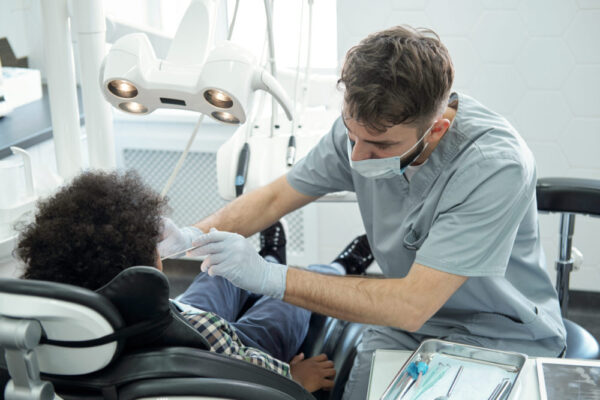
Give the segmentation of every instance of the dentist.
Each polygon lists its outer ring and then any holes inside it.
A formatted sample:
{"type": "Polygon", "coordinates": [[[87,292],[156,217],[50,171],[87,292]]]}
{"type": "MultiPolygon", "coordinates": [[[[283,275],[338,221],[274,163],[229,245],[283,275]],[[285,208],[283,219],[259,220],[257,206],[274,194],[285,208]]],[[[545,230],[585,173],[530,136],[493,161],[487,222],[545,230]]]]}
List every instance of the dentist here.
{"type": "Polygon", "coordinates": [[[364,334],[343,399],[366,399],[372,352],[376,349],[415,349],[421,341],[433,337],[492,348],[519,351],[535,356],[558,356],[565,350],[565,334],[556,293],[546,272],[539,234],[535,193],[536,179],[535,161],[527,145],[507,120],[466,95],[451,92],[454,70],[448,51],[433,31],[400,26],[370,35],[348,51],[339,82],[345,91],[342,115],[316,147],[285,176],[264,187],[243,195],[195,226],[206,233],[194,242],[203,246],[194,253],[207,256],[201,267],[211,275],[223,276],[241,288],[278,298],[306,309],[342,319],[373,325],[364,334]],[[369,243],[386,279],[327,276],[264,261],[244,237],[264,229],[285,215],[332,191],[355,191],[369,243]]]}

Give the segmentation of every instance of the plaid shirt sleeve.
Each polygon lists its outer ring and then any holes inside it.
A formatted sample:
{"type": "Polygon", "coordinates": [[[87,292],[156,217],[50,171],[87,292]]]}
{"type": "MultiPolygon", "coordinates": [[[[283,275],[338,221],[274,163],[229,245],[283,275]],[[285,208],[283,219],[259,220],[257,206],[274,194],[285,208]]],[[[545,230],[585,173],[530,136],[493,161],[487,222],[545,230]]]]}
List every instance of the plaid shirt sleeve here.
{"type": "Polygon", "coordinates": [[[217,315],[213,313],[200,310],[186,311],[181,314],[199,331],[202,336],[206,338],[211,347],[211,351],[218,353],[227,355],[233,358],[246,361],[282,375],[291,379],[290,366],[286,363],[273,357],[265,352],[255,348],[244,345],[239,338],[234,329],[228,322],[217,315]]]}

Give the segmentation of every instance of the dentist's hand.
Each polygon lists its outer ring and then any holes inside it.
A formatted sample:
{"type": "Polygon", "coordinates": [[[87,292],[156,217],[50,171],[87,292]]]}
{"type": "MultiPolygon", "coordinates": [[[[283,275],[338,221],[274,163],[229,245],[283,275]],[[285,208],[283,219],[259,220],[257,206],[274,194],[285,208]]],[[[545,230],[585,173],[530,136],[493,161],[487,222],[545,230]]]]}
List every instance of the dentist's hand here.
{"type": "Polygon", "coordinates": [[[287,266],[268,262],[259,255],[249,241],[239,234],[219,231],[213,228],[210,232],[194,241],[193,245],[203,245],[190,253],[195,256],[207,256],[201,266],[201,271],[207,271],[210,276],[216,275],[224,277],[239,287],[255,293],[267,295],[279,299],[283,298],[286,284],[287,266]]]}
{"type": "MultiPolygon", "coordinates": [[[[159,253],[161,257],[167,256],[176,252],[185,250],[191,247],[194,240],[203,235],[203,232],[198,228],[191,226],[180,228],[170,219],[162,216],[162,228],[160,236],[160,241],[157,246],[159,253]]],[[[181,254],[180,257],[184,255],[185,254],[181,254]]]]}

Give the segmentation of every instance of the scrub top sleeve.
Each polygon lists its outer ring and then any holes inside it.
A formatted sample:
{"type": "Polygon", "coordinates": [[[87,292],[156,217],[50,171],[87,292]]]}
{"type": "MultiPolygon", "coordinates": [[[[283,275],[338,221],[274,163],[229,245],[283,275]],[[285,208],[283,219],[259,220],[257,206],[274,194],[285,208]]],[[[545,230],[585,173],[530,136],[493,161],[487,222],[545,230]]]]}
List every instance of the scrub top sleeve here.
{"type": "Polygon", "coordinates": [[[530,206],[535,194],[535,172],[513,160],[487,159],[467,168],[465,173],[451,180],[444,195],[442,210],[432,224],[428,235],[416,255],[415,262],[439,270],[459,275],[472,277],[481,276],[500,276],[504,275],[511,253],[520,222],[530,206]]]}
{"type": "Polygon", "coordinates": [[[287,175],[288,182],[296,191],[309,196],[321,196],[331,192],[346,191],[354,191],[354,187],[347,154],[347,137],[343,123],[339,117],[333,125],[331,129],[307,155],[296,163],[287,175]]]}

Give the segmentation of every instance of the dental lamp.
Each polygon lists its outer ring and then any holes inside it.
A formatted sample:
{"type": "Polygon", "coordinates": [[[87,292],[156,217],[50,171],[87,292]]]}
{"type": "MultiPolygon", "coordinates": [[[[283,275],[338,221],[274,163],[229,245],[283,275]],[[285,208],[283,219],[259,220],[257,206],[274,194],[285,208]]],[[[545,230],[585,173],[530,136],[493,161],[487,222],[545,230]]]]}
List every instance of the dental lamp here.
{"type": "Polygon", "coordinates": [[[263,90],[271,94],[282,106],[288,119],[292,120],[292,106],[284,90],[274,77],[259,65],[250,51],[229,41],[223,41],[211,48],[213,38],[216,4],[215,0],[194,0],[190,5],[180,25],[165,60],[157,58],[147,36],[141,33],[129,34],[117,40],[104,60],[100,75],[102,92],[106,100],[116,108],[132,114],[148,114],[159,108],[183,109],[200,112],[226,124],[245,124],[251,109],[255,91],[263,90]]]}

